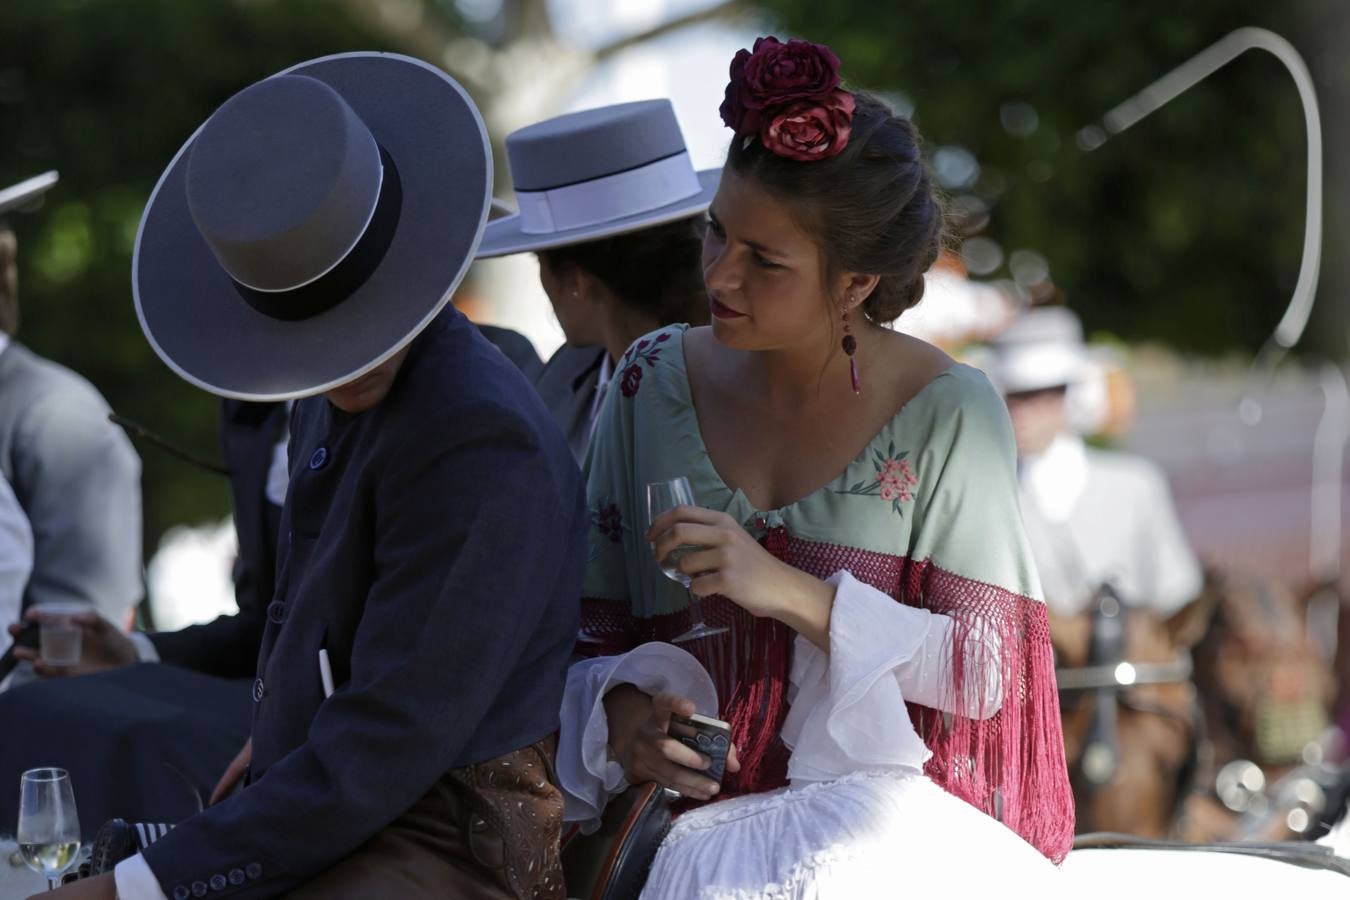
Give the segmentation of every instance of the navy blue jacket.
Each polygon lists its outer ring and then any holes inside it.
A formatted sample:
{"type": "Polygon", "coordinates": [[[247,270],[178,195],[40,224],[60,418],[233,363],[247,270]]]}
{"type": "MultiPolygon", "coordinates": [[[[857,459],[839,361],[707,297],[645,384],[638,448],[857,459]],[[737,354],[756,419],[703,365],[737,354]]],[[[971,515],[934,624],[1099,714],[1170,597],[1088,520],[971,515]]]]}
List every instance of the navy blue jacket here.
{"type": "Polygon", "coordinates": [[[290,488],[282,514],[276,592],[269,607],[254,687],[253,760],[248,788],[185,822],[144,853],[168,898],[205,883],[216,897],[272,897],[296,886],[343,858],[413,805],[447,770],[520,748],[556,731],[565,669],[577,628],[586,528],[583,483],[563,437],[523,376],[458,313],[449,309],[416,340],[387,398],[371,411],[347,416],[319,397],[297,403],[292,419],[290,488]],[[337,692],[325,701],[318,660],[320,647],[330,655],[337,692]]]}

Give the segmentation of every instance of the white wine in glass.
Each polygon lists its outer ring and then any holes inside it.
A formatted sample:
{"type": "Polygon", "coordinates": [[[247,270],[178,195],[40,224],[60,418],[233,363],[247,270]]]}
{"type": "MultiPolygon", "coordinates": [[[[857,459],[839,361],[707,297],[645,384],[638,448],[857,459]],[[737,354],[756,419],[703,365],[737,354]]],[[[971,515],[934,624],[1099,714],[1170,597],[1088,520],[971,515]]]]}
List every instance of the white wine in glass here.
{"type": "Polygon", "coordinates": [[[27,865],[47,878],[50,890],[55,888],[61,875],[76,861],[81,842],[80,830],[70,777],[64,769],[40,768],[24,772],[21,777],[21,794],[16,836],[21,855],[27,865]]]}
{"type": "MultiPolygon", "coordinates": [[[[691,577],[675,568],[682,556],[704,549],[696,546],[682,546],[676,548],[658,564],[666,577],[681,584],[686,590],[692,622],[690,629],[671,640],[676,643],[727,633],[728,628],[708,626],[702,618],[700,598],[690,590],[691,577]]],[[[696,506],[692,490],[687,479],[682,476],[666,481],[649,483],[646,487],[647,508],[649,525],[664,513],[679,506],[696,506]]]]}

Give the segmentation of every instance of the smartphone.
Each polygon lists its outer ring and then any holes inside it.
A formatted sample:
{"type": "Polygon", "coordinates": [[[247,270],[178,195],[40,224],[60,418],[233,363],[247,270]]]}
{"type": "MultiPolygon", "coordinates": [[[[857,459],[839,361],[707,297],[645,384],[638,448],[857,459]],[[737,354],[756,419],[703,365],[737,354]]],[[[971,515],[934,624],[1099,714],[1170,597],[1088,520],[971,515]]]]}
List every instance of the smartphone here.
{"type": "Polygon", "coordinates": [[[709,768],[700,772],[721,784],[725,773],[725,763],[731,747],[731,730],[728,723],[712,718],[696,714],[690,717],[672,716],[670,725],[669,734],[687,746],[708,757],[711,761],[709,768]]]}

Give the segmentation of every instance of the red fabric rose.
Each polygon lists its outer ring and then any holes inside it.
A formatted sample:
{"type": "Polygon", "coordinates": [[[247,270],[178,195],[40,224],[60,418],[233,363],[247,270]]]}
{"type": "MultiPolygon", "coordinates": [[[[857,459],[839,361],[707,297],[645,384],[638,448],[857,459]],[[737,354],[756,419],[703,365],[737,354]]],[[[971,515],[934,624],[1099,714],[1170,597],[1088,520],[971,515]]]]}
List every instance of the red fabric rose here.
{"type": "MultiPolygon", "coordinates": [[[[757,38],[752,52],[744,59],[742,103],[749,109],[760,110],[794,100],[830,94],[839,88],[839,59],[828,47],[804,41],[790,40],[785,45],[772,36],[757,38]]],[[[733,60],[733,82],[737,60],[733,60]]]]}
{"type": "Polygon", "coordinates": [[[836,90],[826,98],[797,100],[779,109],[772,110],[760,129],[760,138],[766,148],[777,155],[800,161],[812,161],[830,158],[838,154],[846,147],[850,133],[855,101],[850,92],[836,90]]]}
{"type": "Polygon", "coordinates": [[[760,117],[758,111],[747,106],[744,97],[746,91],[745,82],[745,66],[751,55],[750,51],[741,48],[735,55],[730,65],[729,80],[725,90],[724,100],[719,109],[722,121],[738,135],[751,134],[758,132],[760,117]]]}
{"type": "Polygon", "coordinates": [[[637,393],[643,374],[641,367],[636,362],[623,371],[620,386],[623,397],[631,398],[637,393]]]}

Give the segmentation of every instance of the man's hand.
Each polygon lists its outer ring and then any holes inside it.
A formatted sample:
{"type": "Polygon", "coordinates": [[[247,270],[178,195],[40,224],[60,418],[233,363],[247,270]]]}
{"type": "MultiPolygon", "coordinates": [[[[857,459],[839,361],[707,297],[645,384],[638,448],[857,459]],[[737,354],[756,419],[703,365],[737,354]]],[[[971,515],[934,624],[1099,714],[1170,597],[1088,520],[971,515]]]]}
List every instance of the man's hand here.
{"type": "Polygon", "coordinates": [[[251,761],[251,736],[229,765],[211,793],[208,805],[214,805],[224,799],[233,789],[243,776],[251,761]]]}
{"type": "MultiPolygon", "coordinates": [[[[75,666],[53,666],[40,661],[38,649],[15,646],[14,655],[16,659],[31,661],[35,673],[42,677],[52,677],[85,674],[110,670],[137,663],[139,657],[135,643],[116,626],[93,611],[73,614],[70,619],[81,628],[81,660],[75,666]]],[[[42,606],[29,608],[24,617],[29,621],[41,621],[42,606]]],[[[8,629],[12,637],[16,637],[22,627],[18,624],[11,624],[8,629]]]]}
{"type": "Polygon", "coordinates": [[[60,887],[53,891],[32,895],[28,900],[116,900],[116,887],[113,873],[109,872],[94,877],[82,879],[60,887]]]}

